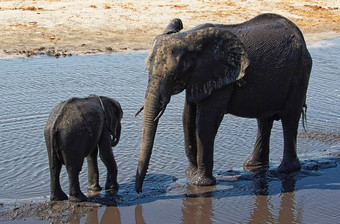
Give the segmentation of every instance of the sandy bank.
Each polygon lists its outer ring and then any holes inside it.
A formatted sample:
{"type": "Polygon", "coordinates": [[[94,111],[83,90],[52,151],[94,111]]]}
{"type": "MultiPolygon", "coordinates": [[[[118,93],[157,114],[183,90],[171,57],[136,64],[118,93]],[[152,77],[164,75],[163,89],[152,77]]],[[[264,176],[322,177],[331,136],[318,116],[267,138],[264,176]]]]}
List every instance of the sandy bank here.
{"type": "Polygon", "coordinates": [[[300,27],[308,42],[326,38],[332,38],[340,35],[340,5],[338,0],[318,1],[314,0],[308,1],[291,1],[287,0],[283,1],[275,0],[270,1],[246,0],[239,1],[235,0],[226,1],[220,0],[172,0],[166,1],[158,0],[150,1],[142,0],[136,1],[132,0],[122,1],[114,0],[110,1],[104,0],[91,1],[87,0],[2,0],[0,4],[0,56],[28,56],[42,53],[50,55],[62,55],[122,51],[126,51],[151,48],[154,37],[162,32],[169,20],[175,17],[181,18],[184,24],[184,30],[191,28],[199,24],[207,22],[229,24],[242,22],[262,13],[270,12],[280,14],[290,19],[300,27]]]}

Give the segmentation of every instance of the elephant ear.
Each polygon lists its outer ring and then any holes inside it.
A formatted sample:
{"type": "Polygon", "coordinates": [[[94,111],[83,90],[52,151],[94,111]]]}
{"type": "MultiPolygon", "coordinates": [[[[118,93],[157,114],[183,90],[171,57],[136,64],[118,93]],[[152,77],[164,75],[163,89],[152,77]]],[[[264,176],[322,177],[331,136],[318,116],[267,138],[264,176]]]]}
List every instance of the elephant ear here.
{"type": "Polygon", "coordinates": [[[192,41],[191,51],[196,51],[197,58],[195,66],[191,72],[186,91],[187,91],[187,100],[190,102],[197,102],[202,100],[211,95],[214,90],[236,82],[242,78],[245,74],[245,71],[249,63],[247,53],[243,44],[236,35],[222,28],[211,27],[195,31],[187,35],[191,43],[192,41]]]}
{"type": "Polygon", "coordinates": [[[112,98],[109,98],[104,96],[100,96],[99,99],[102,101],[104,109],[105,117],[107,125],[107,127],[113,136],[114,135],[115,135],[116,126],[118,121],[119,123],[123,115],[123,112],[119,103],[119,102],[112,98]]]}
{"type": "Polygon", "coordinates": [[[183,24],[181,20],[182,19],[176,18],[174,19],[172,19],[165,29],[163,33],[163,34],[167,34],[176,33],[183,29],[183,24]]]}

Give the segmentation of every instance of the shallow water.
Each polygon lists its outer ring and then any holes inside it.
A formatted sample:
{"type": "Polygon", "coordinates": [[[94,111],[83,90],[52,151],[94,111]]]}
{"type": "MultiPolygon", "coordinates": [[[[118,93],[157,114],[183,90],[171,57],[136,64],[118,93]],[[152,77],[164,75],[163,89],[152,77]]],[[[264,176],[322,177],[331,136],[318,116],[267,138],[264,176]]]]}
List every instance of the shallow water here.
{"type": "MultiPolygon", "coordinates": [[[[271,140],[270,169],[254,173],[248,173],[242,170],[243,161],[250,155],[256,136],[256,120],[244,119],[228,115],[224,118],[215,141],[215,159],[214,172],[218,182],[215,187],[197,188],[190,186],[184,172],[188,163],[185,155],[181,116],[184,100],[184,93],[173,96],[170,103],[160,121],[147,177],[144,184],[143,193],[138,195],[134,191],[134,177],[138,159],[142,122],[142,116],[133,116],[142,105],[147,81],[147,76],[144,63],[147,53],[77,56],[56,59],[48,57],[0,60],[0,152],[0,203],[4,204],[8,203],[29,200],[48,200],[49,190],[49,174],[47,153],[42,130],[52,108],[60,102],[74,96],[83,97],[93,94],[109,96],[115,98],[121,103],[124,113],[121,141],[113,150],[119,170],[118,179],[120,189],[114,207],[96,209],[80,219],[80,223],[115,219],[124,223],[144,222],[171,223],[187,222],[206,223],[256,223],[265,221],[270,223],[335,222],[340,218],[338,211],[340,204],[340,179],[337,155],[340,155],[340,85],[340,39],[321,42],[319,45],[308,46],[313,58],[313,69],[307,96],[308,112],[307,134],[300,125],[301,134],[298,140],[298,154],[303,164],[302,171],[292,175],[280,175],[275,171],[282,157],[283,140],[280,121],[274,123],[271,140]]],[[[87,183],[87,168],[85,162],[80,178],[82,191],[86,193],[87,183]]],[[[68,190],[68,181],[64,167],[61,174],[61,185],[66,193],[68,190]]],[[[104,187],[106,175],[105,168],[100,160],[100,184],[104,187]]],[[[98,197],[107,197],[103,191],[98,197]]]]}

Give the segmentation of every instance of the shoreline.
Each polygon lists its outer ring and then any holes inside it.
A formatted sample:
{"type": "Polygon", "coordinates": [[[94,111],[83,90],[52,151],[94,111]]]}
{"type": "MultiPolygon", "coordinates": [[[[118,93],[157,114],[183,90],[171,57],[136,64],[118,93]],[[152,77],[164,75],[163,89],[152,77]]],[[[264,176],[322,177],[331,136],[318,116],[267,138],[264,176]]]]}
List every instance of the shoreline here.
{"type": "Polygon", "coordinates": [[[118,1],[108,2],[104,0],[99,0],[95,2],[89,1],[43,0],[39,1],[29,0],[22,1],[16,0],[0,1],[0,58],[15,57],[29,57],[42,54],[56,57],[102,53],[129,52],[151,49],[153,40],[156,36],[162,32],[172,18],[181,18],[184,26],[183,30],[187,30],[200,24],[209,22],[213,23],[232,24],[240,23],[250,19],[262,13],[277,13],[293,21],[301,30],[305,37],[307,43],[312,43],[319,40],[340,37],[340,6],[336,0],[332,0],[322,3],[314,0],[308,1],[284,1],[274,0],[270,2],[250,0],[246,1],[240,1],[232,0],[227,2],[220,0],[213,1],[205,0],[175,1],[171,0],[167,2],[157,0],[150,2],[145,0],[139,1],[128,0],[122,4],[118,1]]]}

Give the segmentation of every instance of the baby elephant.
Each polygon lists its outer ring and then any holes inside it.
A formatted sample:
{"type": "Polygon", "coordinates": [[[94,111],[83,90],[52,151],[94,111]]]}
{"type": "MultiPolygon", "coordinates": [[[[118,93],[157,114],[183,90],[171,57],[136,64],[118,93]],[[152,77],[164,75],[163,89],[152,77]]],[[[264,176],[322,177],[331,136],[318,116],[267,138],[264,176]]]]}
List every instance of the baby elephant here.
{"type": "Polygon", "coordinates": [[[107,97],[91,95],[86,98],[72,98],[59,104],[52,110],[44,130],[44,134],[49,158],[51,201],[64,200],[68,198],[61,188],[59,178],[62,164],[65,164],[69,179],[69,201],[78,202],[87,200],[87,197],[81,192],[79,184],[79,172],[81,171],[84,159],[86,156],[88,164],[88,178],[89,190],[97,191],[101,190],[99,183],[99,177],[97,160],[98,148],[100,157],[107,169],[107,177],[105,189],[110,190],[118,191],[119,186],[117,182],[117,167],[111,147],[117,145],[120,139],[121,127],[121,121],[123,114],[120,104],[115,100],[107,97]]]}

